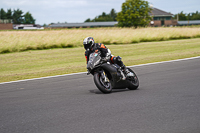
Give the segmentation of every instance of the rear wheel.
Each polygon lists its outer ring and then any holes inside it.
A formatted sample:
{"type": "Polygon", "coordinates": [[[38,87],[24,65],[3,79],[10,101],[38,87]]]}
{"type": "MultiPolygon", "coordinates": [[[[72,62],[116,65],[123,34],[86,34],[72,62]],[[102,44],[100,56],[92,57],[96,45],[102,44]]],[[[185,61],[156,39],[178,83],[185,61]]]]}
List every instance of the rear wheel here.
{"type": "Polygon", "coordinates": [[[127,80],[128,80],[130,85],[129,85],[128,89],[132,90],[136,90],[139,86],[139,81],[137,76],[132,69],[128,68],[127,69],[131,72],[132,72],[134,76],[128,77],[127,80]]]}
{"type": "Polygon", "coordinates": [[[100,73],[95,73],[94,76],[94,80],[95,84],[97,87],[101,92],[106,94],[107,93],[111,93],[112,89],[111,84],[110,82],[105,82],[103,78],[100,73]]]}

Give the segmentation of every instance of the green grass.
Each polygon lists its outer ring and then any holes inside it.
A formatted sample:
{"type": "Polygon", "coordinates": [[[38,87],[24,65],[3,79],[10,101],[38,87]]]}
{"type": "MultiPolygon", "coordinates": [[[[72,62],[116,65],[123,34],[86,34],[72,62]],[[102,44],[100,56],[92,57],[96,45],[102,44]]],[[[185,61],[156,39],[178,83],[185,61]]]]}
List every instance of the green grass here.
{"type": "MultiPolygon", "coordinates": [[[[84,54],[84,50],[82,46],[77,48],[58,49],[27,51],[23,52],[15,53],[0,54],[0,82],[4,82],[11,81],[26,79],[42,77],[49,76],[66,74],[71,73],[82,72],[86,71],[86,64],[84,54]]],[[[133,65],[149,63],[154,62],[164,61],[178,59],[190,57],[200,56],[200,39],[198,38],[196,39],[190,39],[170,41],[156,42],[151,42],[139,43],[135,44],[111,45],[107,46],[112,52],[115,56],[119,55],[122,57],[124,64],[128,66],[133,65]]]]}

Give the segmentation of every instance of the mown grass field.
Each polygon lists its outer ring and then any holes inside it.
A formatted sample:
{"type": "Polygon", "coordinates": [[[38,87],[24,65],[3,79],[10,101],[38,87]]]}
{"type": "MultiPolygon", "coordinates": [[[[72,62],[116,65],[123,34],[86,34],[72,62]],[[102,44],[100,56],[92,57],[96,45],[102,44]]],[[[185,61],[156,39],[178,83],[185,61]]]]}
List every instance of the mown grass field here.
{"type": "Polygon", "coordinates": [[[84,38],[90,36],[94,37],[96,42],[100,42],[106,44],[127,44],[143,42],[161,41],[178,39],[182,39],[195,38],[200,37],[200,27],[172,27],[170,28],[160,27],[158,28],[140,28],[136,29],[132,28],[106,28],[84,29],[76,29],[54,30],[32,31],[0,31],[0,53],[7,53],[23,51],[32,50],[36,50],[56,48],[78,47],[82,46],[82,42],[84,38]]]}
{"type": "MultiPolygon", "coordinates": [[[[74,48],[59,49],[39,50],[33,50],[22,52],[0,54],[0,82],[4,82],[11,81],[41,77],[59,75],[78,72],[82,72],[86,71],[86,64],[84,55],[84,51],[83,47],[78,47],[74,48]]],[[[168,41],[156,42],[149,42],[133,44],[129,44],[107,45],[107,46],[112,52],[112,54],[121,56],[126,66],[142,64],[153,62],[165,61],[169,60],[185,58],[190,57],[200,56],[200,38],[195,39],[189,39],[168,41]]]]}

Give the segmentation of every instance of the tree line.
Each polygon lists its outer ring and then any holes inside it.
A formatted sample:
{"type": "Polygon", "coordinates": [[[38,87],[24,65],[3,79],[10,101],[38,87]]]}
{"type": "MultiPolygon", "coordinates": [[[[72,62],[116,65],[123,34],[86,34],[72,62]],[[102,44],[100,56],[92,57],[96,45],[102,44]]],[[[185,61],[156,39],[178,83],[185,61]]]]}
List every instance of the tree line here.
{"type": "MultiPolygon", "coordinates": [[[[140,26],[142,27],[147,26],[152,19],[152,16],[149,15],[149,13],[152,10],[150,6],[149,7],[149,2],[144,0],[127,0],[123,3],[122,4],[122,11],[118,13],[116,13],[115,9],[112,9],[110,13],[107,14],[104,12],[100,15],[96,17],[93,19],[88,18],[85,22],[96,22],[113,21],[118,21],[118,26],[123,27],[136,27],[140,26]]],[[[173,18],[173,19],[177,19],[177,15],[179,21],[194,20],[200,20],[200,12],[196,11],[197,12],[187,13],[183,13],[183,11],[179,13],[174,15],[173,18]]]]}
{"type": "Polygon", "coordinates": [[[149,5],[149,2],[144,0],[127,0],[123,3],[122,4],[122,11],[118,13],[113,9],[111,10],[109,14],[107,14],[104,12],[100,15],[91,20],[89,17],[85,22],[95,22],[112,21],[118,21],[118,26],[121,27],[133,27],[138,28],[136,27],[141,26],[143,27],[149,24],[149,23],[152,19],[152,18],[149,14],[150,11],[152,10],[149,5]]]}
{"type": "Polygon", "coordinates": [[[25,15],[23,11],[19,9],[15,10],[14,8],[13,12],[11,9],[7,9],[7,11],[6,11],[2,8],[1,7],[0,14],[0,19],[4,20],[8,19],[9,20],[13,20],[11,21],[15,24],[35,24],[36,18],[35,20],[30,12],[26,12],[25,15]]]}
{"type": "Polygon", "coordinates": [[[195,12],[190,13],[186,14],[188,13],[183,13],[183,11],[179,12],[181,13],[175,14],[173,18],[176,19],[177,19],[177,15],[178,16],[178,20],[180,21],[189,20],[200,20],[200,12],[197,11],[195,12]]]}
{"type": "MultiPolygon", "coordinates": [[[[108,14],[107,15],[104,11],[102,14],[103,15],[100,15],[91,20],[90,18],[86,19],[85,22],[97,22],[112,21],[117,21],[117,14],[115,10],[116,9],[112,9],[110,13],[108,14]]],[[[183,13],[183,11],[182,11],[179,13],[174,15],[173,18],[174,19],[176,19],[177,21],[177,17],[178,15],[178,19],[180,21],[195,20],[200,20],[200,12],[196,11],[197,12],[187,13],[183,13]]]]}
{"type": "Polygon", "coordinates": [[[86,19],[85,22],[99,22],[112,21],[116,21],[117,14],[115,10],[116,9],[112,9],[109,14],[107,14],[104,12],[103,11],[102,15],[100,15],[91,20],[90,18],[86,19]]]}

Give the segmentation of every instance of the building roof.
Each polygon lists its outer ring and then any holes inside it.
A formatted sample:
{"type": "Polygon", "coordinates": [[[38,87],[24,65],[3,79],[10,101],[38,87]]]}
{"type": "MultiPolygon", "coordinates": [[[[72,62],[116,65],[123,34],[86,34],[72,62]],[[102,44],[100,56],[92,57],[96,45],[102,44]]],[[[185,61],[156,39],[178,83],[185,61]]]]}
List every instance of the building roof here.
{"type": "Polygon", "coordinates": [[[148,14],[155,17],[158,16],[173,16],[173,14],[166,12],[162,10],[156,8],[152,8],[153,10],[148,14]]]}
{"type": "Polygon", "coordinates": [[[61,23],[53,24],[47,27],[51,28],[64,27],[62,28],[67,27],[100,27],[113,26],[119,22],[114,22],[116,21],[112,22],[92,22],[78,23],[61,23]]]}

